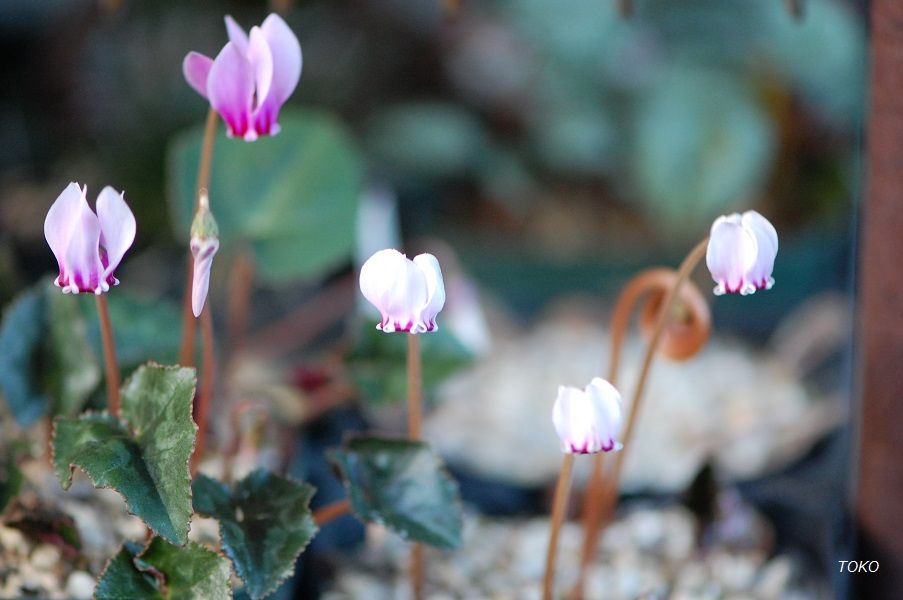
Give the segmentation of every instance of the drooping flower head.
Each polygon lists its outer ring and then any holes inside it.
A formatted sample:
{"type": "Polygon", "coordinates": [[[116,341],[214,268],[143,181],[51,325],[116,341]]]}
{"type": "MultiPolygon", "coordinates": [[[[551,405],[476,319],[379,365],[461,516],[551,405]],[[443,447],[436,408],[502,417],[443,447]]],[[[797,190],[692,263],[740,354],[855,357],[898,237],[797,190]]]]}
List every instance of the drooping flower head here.
{"type": "Polygon", "coordinates": [[[276,135],[279,131],[278,116],[281,108],[293,92],[299,80],[302,67],[302,54],[297,38],[282,18],[275,14],[270,14],[259,27],[253,26],[249,35],[229,16],[224,17],[229,40],[214,60],[198,52],[190,52],[183,61],[183,72],[187,81],[196,91],[209,100],[212,108],[218,112],[226,124],[228,136],[253,141],[260,135],[276,135]]]}
{"type": "Polygon", "coordinates": [[[707,265],[716,284],[714,292],[717,296],[727,293],[753,294],[756,290],[771,289],[774,283],[772,273],[778,248],[778,237],[775,229],[769,221],[756,211],[748,211],[741,215],[737,213],[717,218],[712,226],[706,256],[707,265]]]}
{"type": "Polygon", "coordinates": [[[553,408],[553,423],[560,439],[563,453],[586,454],[619,450],[621,446],[616,440],[622,423],[621,396],[617,389],[604,379],[596,377],[583,390],[566,386],[559,386],[558,395],[553,408]]]}
{"type": "Polygon", "coordinates": [[[98,295],[109,290],[110,286],[120,283],[112,274],[135,239],[136,221],[122,194],[108,186],[101,191],[96,202],[96,215],[87,204],[87,187],[81,188],[74,182],[68,185],[50,208],[45,219],[44,228],[45,237],[58,262],[59,274],[54,283],[65,293],[92,292],[98,295]]]}
{"type": "Polygon", "coordinates": [[[403,332],[418,333],[435,331],[438,327],[436,317],[445,304],[445,291],[441,270],[437,260],[432,254],[420,254],[412,260],[393,248],[376,252],[362,266],[360,276],[360,287],[364,297],[380,311],[381,320],[376,329],[386,332],[403,332]]]}
{"type": "Polygon", "coordinates": [[[193,220],[190,235],[190,248],[193,257],[192,310],[195,317],[199,317],[203,309],[209,288],[210,272],[214,256],[219,249],[218,226],[209,207],[209,200],[206,190],[202,190],[199,198],[198,209],[193,220]]]}

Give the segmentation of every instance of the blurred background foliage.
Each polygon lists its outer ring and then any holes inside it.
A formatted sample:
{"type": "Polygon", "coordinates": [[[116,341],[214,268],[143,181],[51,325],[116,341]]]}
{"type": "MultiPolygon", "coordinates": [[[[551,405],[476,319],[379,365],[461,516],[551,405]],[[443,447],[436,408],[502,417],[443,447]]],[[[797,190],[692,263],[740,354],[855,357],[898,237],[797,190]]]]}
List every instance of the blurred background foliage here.
{"type": "Polygon", "coordinates": [[[40,230],[46,209],[69,179],[123,189],[140,222],[136,248],[121,269],[131,284],[176,299],[198,139],[206,105],[183,81],[180,64],[189,49],[214,55],[226,39],[221,15],[228,12],[247,28],[271,10],[280,9],[301,40],[305,64],[300,86],[287,106],[282,135],[250,146],[223,138],[217,142],[212,201],[224,233],[223,257],[251,248],[265,282],[278,286],[327,276],[349,262],[354,244],[352,222],[361,189],[377,185],[396,190],[405,236],[437,235],[450,241],[468,269],[517,308],[530,312],[562,290],[615,291],[629,271],[655,260],[674,260],[720,213],[752,206],[769,215],[782,233],[782,248],[801,246],[777,267],[778,293],[801,299],[819,285],[838,287],[844,283],[852,204],[858,186],[857,151],[863,101],[865,36],[861,5],[846,0],[808,0],[801,20],[793,18],[782,0],[635,0],[633,15],[624,18],[611,0],[466,0],[452,19],[443,14],[442,3],[407,0],[177,2],[173,0],[11,0],[0,4],[4,88],[0,95],[0,299],[54,269],[40,230]]]}

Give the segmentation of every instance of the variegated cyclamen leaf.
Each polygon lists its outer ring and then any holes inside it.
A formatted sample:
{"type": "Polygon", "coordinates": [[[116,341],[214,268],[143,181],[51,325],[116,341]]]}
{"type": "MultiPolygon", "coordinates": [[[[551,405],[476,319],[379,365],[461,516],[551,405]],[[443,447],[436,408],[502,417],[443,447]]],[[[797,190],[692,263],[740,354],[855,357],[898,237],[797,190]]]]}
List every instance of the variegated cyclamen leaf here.
{"type": "Polygon", "coordinates": [[[76,418],[56,418],[53,439],[54,465],[57,477],[66,490],[70,486],[74,466],[83,469],[97,486],[113,488],[123,495],[131,511],[163,538],[180,545],[186,543],[189,523],[192,512],[190,478],[188,463],[194,444],[197,429],[191,415],[196,379],[194,369],[162,366],[151,363],[139,368],[123,386],[122,395],[121,420],[110,415],[89,413],[76,418]]]}

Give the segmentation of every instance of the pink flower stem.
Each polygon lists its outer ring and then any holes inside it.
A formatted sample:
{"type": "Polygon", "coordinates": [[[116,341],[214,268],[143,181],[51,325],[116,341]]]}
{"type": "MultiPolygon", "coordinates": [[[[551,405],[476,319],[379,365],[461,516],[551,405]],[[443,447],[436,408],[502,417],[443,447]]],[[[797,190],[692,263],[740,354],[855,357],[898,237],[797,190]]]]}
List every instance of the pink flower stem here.
{"type": "MultiPolygon", "coordinates": [[[[613,455],[607,475],[603,475],[603,455],[598,453],[594,459],[592,473],[587,487],[585,508],[583,516],[585,537],[582,552],[580,573],[573,597],[582,597],[589,566],[594,560],[599,536],[604,525],[611,517],[617,497],[621,473],[639,413],[646,382],[660,341],[674,311],[674,306],[682,287],[706,253],[708,242],[707,237],[697,244],[683,260],[672,285],[667,291],[659,309],[657,320],[648,343],[632,399],[623,437],[624,448],[613,455]]],[[[608,380],[615,385],[619,366],[621,350],[632,308],[646,290],[646,285],[637,279],[627,286],[619,298],[612,317],[611,336],[611,360],[608,380]]]]}
{"type": "MultiPolygon", "coordinates": [[[[407,395],[408,427],[409,439],[418,441],[421,437],[422,423],[422,391],[421,358],[419,336],[414,334],[409,334],[407,350],[407,395]]],[[[421,600],[424,596],[424,565],[423,548],[421,544],[414,543],[411,550],[410,574],[413,596],[416,600],[421,600]]]]}
{"type": "Polygon", "coordinates": [[[565,453],[555,490],[552,509],[549,540],[545,565],[545,573],[543,581],[543,600],[552,600],[553,595],[558,542],[560,529],[563,522],[567,507],[570,493],[572,473],[574,461],[574,455],[570,453],[565,453]]]}
{"type": "MultiPolygon", "coordinates": [[[[196,320],[192,312],[191,299],[191,294],[193,279],[193,257],[189,249],[187,261],[187,268],[185,289],[183,299],[183,320],[182,337],[179,362],[182,366],[189,367],[194,366],[194,346],[196,334],[196,320]]],[[[198,172],[197,185],[198,192],[195,207],[195,212],[199,205],[200,191],[208,189],[209,185],[211,167],[218,120],[218,114],[211,108],[208,112],[206,121],[198,172]]]]}
{"type": "Polygon", "coordinates": [[[329,504],[314,511],[312,517],[317,526],[321,527],[333,520],[350,512],[351,508],[350,500],[346,499],[342,499],[329,504]]]}
{"type": "Polygon", "coordinates": [[[106,382],[108,401],[108,409],[113,416],[118,417],[120,412],[120,381],[119,370],[107,300],[104,294],[95,295],[97,305],[105,360],[106,382]]]}
{"type": "Polygon", "coordinates": [[[213,327],[209,304],[204,307],[200,318],[202,329],[202,357],[201,382],[195,414],[198,426],[198,431],[194,451],[191,462],[191,472],[193,477],[201,461],[205,447],[208,428],[208,415],[213,389],[216,365],[213,327]]]}

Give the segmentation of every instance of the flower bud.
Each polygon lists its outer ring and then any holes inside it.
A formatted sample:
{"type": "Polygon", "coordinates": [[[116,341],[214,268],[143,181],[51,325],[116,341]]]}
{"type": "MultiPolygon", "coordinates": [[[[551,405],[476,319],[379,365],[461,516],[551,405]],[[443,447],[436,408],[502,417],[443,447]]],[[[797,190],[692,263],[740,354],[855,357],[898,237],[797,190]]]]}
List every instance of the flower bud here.
{"type": "Polygon", "coordinates": [[[437,260],[432,254],[420,254],[412,260],[394,249],[387,249],[377,252],[367,260],[361,268],[360,287],[364,297],[380,311],[381,320],[376,329],[386,332],[409,332],[413,334],[437,330],[436,317],[445,304],[445,290],[441,270],[437,260]]]}
{"type": "Polygon", "coordinates": [[[707,265],[716,284],[714,292],[717,296],[727,293],[753,294],[756,290],[770,289],[774,283],[772,272],[778,248],[778,240],[776,230],[766,218],[754,211],[748,211],[742,215],[736,213],[716,219],[712,226],[706,256],[707,265]]]}
{"type": "Polygon", "coordinates": [[[192,310],[195,317],[199,317],[203,309],[209,288],[209,281],[213,258],[219,248],[218,227],[214,217],[209,207],[209,200],[206,190],[201,190],[198,208],[192,223],[191,228],[190,248],[194,259],[192,289],[192,310]]]}

